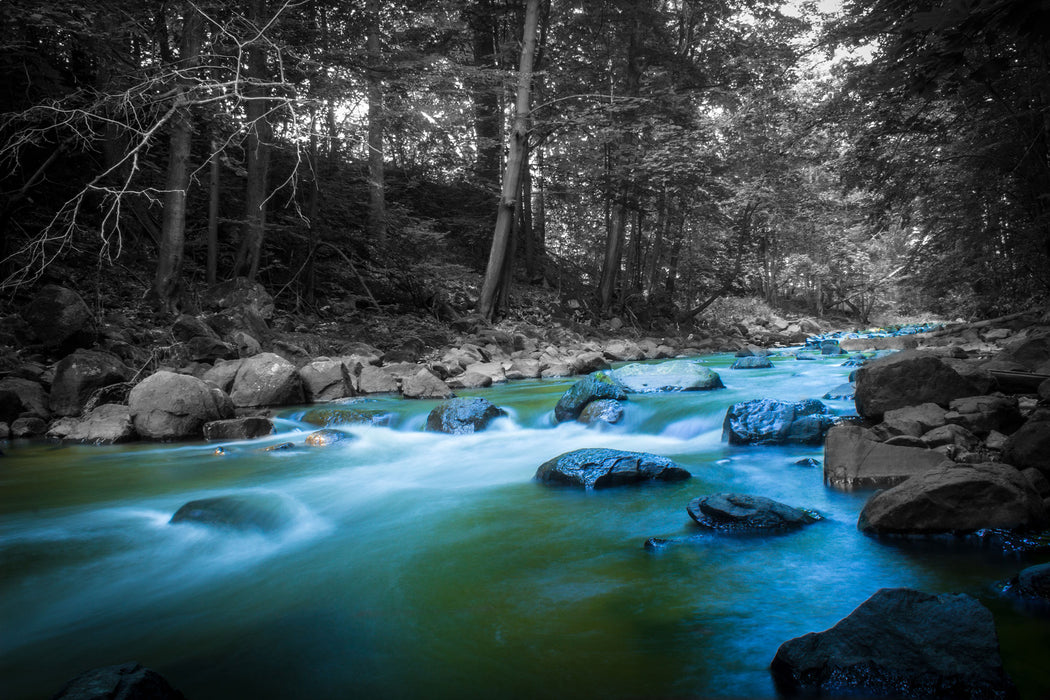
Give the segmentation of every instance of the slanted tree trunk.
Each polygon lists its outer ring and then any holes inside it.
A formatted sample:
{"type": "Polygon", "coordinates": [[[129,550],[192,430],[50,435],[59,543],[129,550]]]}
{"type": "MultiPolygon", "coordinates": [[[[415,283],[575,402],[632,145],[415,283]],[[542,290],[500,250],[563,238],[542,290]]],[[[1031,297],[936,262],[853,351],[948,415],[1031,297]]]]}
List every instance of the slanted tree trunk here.
{"type": "MultiPolygon", "coordinates": [[[[264,84],[269,78],[265,42],[260,36],[247,49],[247,83],[243,89],[246,100],[245,108],[248,125],[246,144],[247,168],[245,219],[243,236],[234,267],[235,275],[242,275],[254,280],[258,272],[266,224],[267,182],[272,139],[272,129],[268,113],[270,100],[266,99],[268,89],[264,84]]],[[[266,0],[248,0],[248,20],[261,30],[265,21],[266,0]]]]}
{"type": "MultiPolygon", "coordinates": [[[[174,310],[177,299],[180,271],[185,243],[186,197],[189,181],[189,166],[193,128],[188,95],[193,81],[184,72],[179,78],[175,99],[166,179],[159,255],[152,291],[157,301],[169,311],[174,310]]],[[[183,22],[178,69],[183,72],[192,69],[198,61],[202,27],[198,11],[192,3],[187,2],[184,6],[183,22]]]]}
{"type": "Polygon", "coordinates": [[[368,85],[368,184],[369,196],[368,229],[371,240],[379,247],[385,247],[387,236],[385,197],[384,150],[384,131],[385,127],[384,96],[380,72],[380,65],[382,60],[380,43],[381,3],[377,0],[369,0],[368,7],[369,23],[366,48],[369,65],[366,73],[368,85]]]}
{"type": "Polygon", "coordinates": [[[525,153],[532,73],[537,39],[539,0],[527,0],[514,120],[509,141],[509,151],[504,173],[496,224],[482,288],[477,305],[477,312],[486,319],[493,319],[497,311],[497,296],[511,235],[516,208],[516,201],[519,196],[521,171],[525,153]]]}

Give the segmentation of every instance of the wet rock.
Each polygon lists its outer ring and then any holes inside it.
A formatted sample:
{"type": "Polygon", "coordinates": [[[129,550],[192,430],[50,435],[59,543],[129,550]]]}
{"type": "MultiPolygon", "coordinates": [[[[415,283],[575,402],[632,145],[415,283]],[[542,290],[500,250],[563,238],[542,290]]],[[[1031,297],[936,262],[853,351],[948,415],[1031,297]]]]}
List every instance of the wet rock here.
{"type": "Polygon", "coordinates": [[[359,424],[377,426],[389,426],[393,424],[396,415],[390,412],[354,405],[341,405],[312,409],[303,414],[301,420],[307,424],[324,427],[359,424]]]}
{"type": "Polygon", "coordinates": [[[215,386],[195,377],[160,370],[136,386],[129,395],[129,410],[136,432],[145,439],[169,440],[202,437],[204,423],[233,416],[233,406],[228,396],[215,386]]]}
{"type": "Polygon", "coordinates": [[[829,414],[826,406],[818,400],[810,399],[798,402],[787,402],[770,399],[757,399],[734,404],[728,409],[723,424],[723,436],[732,445],[820,444],[828,430],[834,422],[834,417],[829,414]]]}
{"type": "Polygon", "coordinates": [[[318,358],[300,368],[299,372],[303,387],[305,398],[308,402],[330,401],[353,396],[355,392],[354,387],[356,377],[361,368],[361,364],[352,360],[348,362],[343,358],[327,359],[318,358]]]}
{"type": "Polygon", "coordinates": [[[1007,587],[1009,592],[1022,598],[1050,602],[1050,562],[1033,566],[1023,570],[1010,580],[1007,587]]]}
{"type": "Polygon", "coordinates": [[[690,478],[691,474],[670,459],[652,454],[600,448],[588,448],[562,454],[546,462],[538,468],[535,478],[543,483],[567,485],[591,490],[652,481],[678,481],[690,478]]]}
{"type": "Polygon", "coordinates": [[[586,425],[609,425],[618,423],[622,420],[624,413],[622,402],[612,399],[598,399],[587,404],[581,412],[577,421],[586,425]]]}
{"type": "Polygon", "coordinates": [[[263,416],[250,416],[212,421],[203,425],[203,432],[205,439],[209,441],[230,440],[248,440],[271,434],[274,428],[272,420],[263,416]]]}
{"type": "Polygon", "coordinates": [[[108,385],[124,382],[131,377],[131,371],[115,356],[105,352],[85,350],[78,350],[57,362],[49,399],[51,412],[58,416],[73,416],[80,415],[85,404],[95,390],[108,385]]]}
{"type": "Polygon", "coordinates": [[[792,463],[796,466],[810,468],[816,468],[822,466],[822,462],[814,458],[803,458],[792,463]]]}
{"type": "Polygon", "coordinates": [[[830,400],[852,400],[855,395],[855,384],[848,382],[840,385],[824,394],[821,399],[830,400]]]}
{"type": "Polygon", "coordinates": [[[765,369],[774,367],[768,356],[753,356],[741,357],[736,359],[730,369],[765,369]]]}
{"type": "Polygon", "coordinates": [[[1050,419],[1044,419],[1038,414],[1034,414],[1022,427],[1008,437],[1003,448],[1003,461],[1022,469],[1027,468],[1035,468],[1041,471],[1046,476],[1050,477],[1050,419]]]}
{"type": "Polygon", "coordinates": [[[426,430],[431,431],[457,435],[478,432],[487,428],[493,420],[506,415],[505,411],[483,398],[454,398],[440,404],[429,413],[426,423],[426,430]]]}
{"type": "Polygon", "coordinates": [[[977,698],[983,699],[1016,697],[1016,690],[1003,667],[993,617],[976,599],[966,595],[932,595],[915,590],[882,588],[830,629],[789,640],[779,647],[770,668],[779,691],[786,694],[806,693],[839,696],[977,698]]]}
{"type": "Polygon", "coordinates": [[[273,353],[262,353],[242,362],[234,378],[230,394],[230,398],[236,407],[282,406],[300,404],[305,400],[299,373],[291,362],[273,353]]]}
{"type": "Polygon", "coordinates": [[[857,370],[857,388],[855,401],[858,414],[870,419],[881,420],[886,411],[930,402],[946,408],[952,400],[984,393],[973,383],[962,376],[942,359],[919,351],[904,351],[869,362],[857,370]]]}
{"type": "Polygon", "coordinates": [[[46,433],[49,438],[90,444],[118,444],[136,440],[138,436],[133,424],[128,406],[116,404],[102,404],[87,412],[80,418],[67,417],[55,422],[46,433]]]}
{"type": "Polygon", "coordinates": [[[874,438],[872,432],[856,425],[836,425],[829,430],[825,439],[824,470],[823,476],[825,484],[838,490],[848,491],[891,487],[904,481],[913,476],[950,462],[942,455],[930,449],[892,445],[880,442],[874,438]]]}
{"type": "Polygon", "coordinates": [[[284,498],[275,494],[263,493],[222,496],[191,501],[179,508],[169,521],[170,525],[186,522],[245,531],[256,531],[264,533],[273,533],[281,530],[291,524],[294,518],[293,512],[284,498]]]}
{"type": "Polygon", "coordinates": [[[455,395],[450,388],[438,377],[429,370],[424,368],[419,370],[411,376],[403,380],[401,390],[404,397],[412,399],[444,399],[451,398],[455,395]]]}
{"type": "Polygon", "coordinates": [[[792,507],[765,497],[731,493],[720,493],[695,498],[687,505],[687,512],[698,525],[709,529],[739,533],[780,531],[796,529],[817,521],[819,517],[812,513],[792,507]]]}
{"type": "Polygon", "coordinates": [[[993,430],[1008,434],[1013,432],[1022,425],[1023,419],[1020,413],[1017,397],[998,394],[980,396],[966,397],[952,401],[945,417],[945,422],[961,426],[978,435],[986,435],[993,430]]]}
{"type": "Polygon", "coordinates": [[[821,355],[838,355],[843,353],[843,351],[838,340],[830,339],[828,340],[823,340],[820,344],[821,355]]]}
{"type": "Polygon", "coordinates": [[[169,682],[159,674],[134,662],[92,669],[75,677],[53,696],[51,700],[185,700],[185,696],[171,686],[169,682]]]}
{"type": "Polygon", "coordinates": [[[686,360],[673,360],[656,364],[630,364],[608,372],[607,375],[629,392],[644,393],[671,391],[697,391],[724,388],[721,378],[716,372],[694,361],[686,360]]]}
{"type": "Polygon", "coordinates": [[[1008,464],[985,463],[972,465],[944,465],[915,476],[887,490],[875,494],[866,504],[859,517],[858,529],[870,534],[899,534],[922,535],[945,533],[967,533],[987,528],[1014,530],[1039,526],[1047,519],[1042,500],[1022,473],[1008,464]]]}
{"type": "Polygon", "coordinates": [[[44,419],[50,418],[49,400],[48,393],[40,383],[28,379],[16,377],[6,377],[0,381],[0,420],[9,423],[26,413],[44,419]]]}
{"type": "Polygon", "coordinates": [[[97,338],[97,331],[93,315],[87,305],[78,293],[70,289],[56,285],[44,285],[22,311],[22,315],[38,342],[50,349],[69,351],[77,348],[90,346],[97,338]]]}
{"type": "Polygon", "coordinates": [[[307,434],[304,442],[307,446],[314,447],[327,447],[339,442],[356,437],[351,434],[332,428],[324,428],[307,434]]]}
{"type": "Polygon", "coordinates": [[[599,372],[579,380],[562,395],[556,405],[554,411],[555,422],[559,423],[577,419],[586,405],[592,401],[599,399],[625,400],[627,395],[622,386],[605,373],[599,372]]]}

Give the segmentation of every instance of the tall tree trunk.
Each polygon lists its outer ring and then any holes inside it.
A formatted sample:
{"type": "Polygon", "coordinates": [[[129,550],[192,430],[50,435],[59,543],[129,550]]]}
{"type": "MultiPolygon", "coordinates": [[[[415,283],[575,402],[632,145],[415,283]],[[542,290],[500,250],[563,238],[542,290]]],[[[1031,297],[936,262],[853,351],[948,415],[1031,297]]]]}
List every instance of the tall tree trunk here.
{"type": "Polygon", "coordinates": [[[534,233],[535,253],[539,273],[544,280],[546,276],[546,224],[544,162],[544,151],[541,146],[536,152],[537,171],[539,176],[534,182],[534,195],[532,228],[534,233]]]}
{"type": "Polygon", "coordinates": [[[218,241],[218,230],[221,166],[221,148],[217,130],[213,128],[210,140],[210,147],[211,153],[209,167],[209,203],[207,229],[207,247],[206,280],[209,285],[217,282],[218,241]]]}
{"type": "MultiPolygon", "coordinates": [[[[158,302],[170,311],[175,308],[185,241],[186,197],[189,184],[189,161],[191,153],[193,127],[188,95],[192,82],[189,77],[183,75],[179,77],[175,104],[165,188],[160,247],[152,291],[158,302]]],[[[187,1],[184,6],[183,22],[178,69],[187,72],[198,62],[201,40],[201,22],[196,7],[187,1]]]]}
{"type": "Polygon", "coordinates": [[[508,159],[504,171],[501,195],[491,249],[481,293],[477,305],[477,312],[486,319],[493,319],[497,310],[496,295],[499,288],[513,222],[519,190],[522,164],[525,153],[533,63],[537,40],[539,0],[527,0],[523,37],[523,46],[520,62],[514,121],[510,138],[508,159]]]}
{"type": "Polygon", "coordinates": [[[647,297],[652,298],[657,285],[658,275],[665,240],[669,231],[671,218],[669,210],[671,203],[666,191],[666,183],[664,183],[659,196],[657,204],[658,209],[657,220],[654,231],[654,237],[649,257],[645,278],[645,286],[647,297]]]}
{"type": "Polygon", "coordinates": [[[385,195],[384,150],[384,135],[385,121],[383,88],[380,73],[380,67],[382,59],[380,42],[381,4],[379,0],[368,0],[369,25],[367,39],[367,53],[369,65],[366,72],[368,85],[368,182],[369,196],[368,229],[371,240],[379,247],[385,247],[387,238],[385,195]]]}
{"type": "MultiPolygon", "coordinates": [[[[246,142],[247,154],[247,168],[245,222],[244,231],[234,268],[236,275],[242,275],[254,280],[257,275],[260,263],[262,244],[265,237],[267,184],[272,137],[272,129],[268,113],[270,101],[266,97],[268,90],[263,84],[269,79],[265,42],[260,37],[247,48],[247,83],[243,89],[246,99],[245,111],[248,122],[248,130],[246,142]]],[[[265,22],[266,0],[249,0],[248,20],[261,29],[265,22]]]]}
{"type": "Polygon", "coordinates": [[[471,29],[471,43],[476,73],[469,81],[473,109],[476,146],[475,175],[481,183],[495,190],[499,181],[502,141],[500,137],[502,111],[500,107],[500,81],[494,77],[498,65],[497,48],[499,44],[496,13],[492,0],[478,0],[467,12],[468,23],[471,29]],[[492,77],[485,73],[491,71],[492,77]]]}

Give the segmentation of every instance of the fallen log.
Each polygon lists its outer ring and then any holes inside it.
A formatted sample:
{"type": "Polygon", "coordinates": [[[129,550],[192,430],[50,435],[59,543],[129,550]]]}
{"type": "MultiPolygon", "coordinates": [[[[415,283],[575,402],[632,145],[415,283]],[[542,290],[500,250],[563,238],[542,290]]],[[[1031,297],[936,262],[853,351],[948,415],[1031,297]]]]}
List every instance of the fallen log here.
{"type": "Polygon", "coordinates": [[[932,338],[959,333],[967,330],[984,328],[1027,316],[1037,316],[1041,313],[1041,309],[1032,309],[1026,311],[1018,312],[991,319],[974,322],[948,325],[940,329],[923,334],[917,334],[923,338],[932,338]]]}
{"type": "Polygon", "coordinates": [[[1001,370],[990,370],[991,375],[997,380],[1000,391],[1006,393],[1017,394],[1036,393],[1040,384],[1045,380],[1050,379],[1050,375],[1024,372],[1001,370]]]}

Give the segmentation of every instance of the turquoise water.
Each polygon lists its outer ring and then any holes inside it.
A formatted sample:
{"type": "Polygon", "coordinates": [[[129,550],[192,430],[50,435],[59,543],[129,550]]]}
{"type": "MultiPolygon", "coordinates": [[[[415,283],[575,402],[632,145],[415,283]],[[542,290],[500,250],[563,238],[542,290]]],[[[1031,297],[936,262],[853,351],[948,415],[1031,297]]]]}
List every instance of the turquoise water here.
{"type": "MultiPolygon", "coordinates": [[[[216,456],[214,443],[104,447],[38,445],[9,447],[0,461],[0,698],[45,698],[86,668],[134,659],[162,673],[189,698],[491,698],[776,697],[767,667],[781,641],[829,627],[883,585],[971,593],[994,609],[1008,668],[1028,698],[1050,693],[1045,665],[1050,639],[1047,620],[1028,617],[997,595],[998,584],[1039,557],[947,542],[921,546],[880,542],[859,534],[854,524],[868,494],[843,494],[824,488],[820,469],[795,466],[797,459],[822,456],[820,447],[731,448],[720,440],[722,417],[733,401],[766,397],[793,400],[819,396],[846,380],[841,358],[804,362],[782,358],[772,370],[729,371],[730,356],[702,359],[721,374],[727,390],[631,396],[623,425],[603,432],[574,425],[551,426],[552,406],[573,380],[525,381],[477,392],[510,413],[487,432],[459,437],[424,433],[420,429],[434,402],[383,398],[370,403],[399,416],[391,428],[351,427],[355,439],[321,449],[300,446],[310,428],[297,421],[303,409],[284,411],[274,437],[225,445],[227,454],[216,456]],[[587,493],[543,486],[531,480],[539,464],[570,449],[598,446],[652,452],[674,458],[695,475],[686,482],[587,493]],[[743,491],[819,511],[826,519],[798,533],[766,537],[699,536],[684,510],[690,498],[719,491],[743,491]],[[277,495],[292,525],[270,536],[167,522],[182,503],[199,498],[252,492],[277,495]],[[652,536],[687,540],[654,552],[642,546],[652,536]],[[267,453],[260,448],[289,440],[300,447],[267,453]]],[[[828,401],[834,413],[851,413],[849,402],[828,401]]]]}

